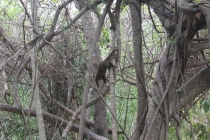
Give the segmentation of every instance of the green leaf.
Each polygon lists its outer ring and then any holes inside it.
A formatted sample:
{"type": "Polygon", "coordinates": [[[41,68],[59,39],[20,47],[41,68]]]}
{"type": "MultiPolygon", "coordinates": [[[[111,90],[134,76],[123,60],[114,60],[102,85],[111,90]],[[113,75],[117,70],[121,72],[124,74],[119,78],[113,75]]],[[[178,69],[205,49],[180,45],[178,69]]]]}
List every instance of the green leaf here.
{"type": "Polygon", "coordinates": [[[203,105],[205,113],[206,111],[206,114],[209,110],[209,105],[206,101],[203,105]]]}
{"type": "Polygon", "coordinates": [[[57,0],[51,0],[55,3],[57,3],[59,1],[57,0]]]}

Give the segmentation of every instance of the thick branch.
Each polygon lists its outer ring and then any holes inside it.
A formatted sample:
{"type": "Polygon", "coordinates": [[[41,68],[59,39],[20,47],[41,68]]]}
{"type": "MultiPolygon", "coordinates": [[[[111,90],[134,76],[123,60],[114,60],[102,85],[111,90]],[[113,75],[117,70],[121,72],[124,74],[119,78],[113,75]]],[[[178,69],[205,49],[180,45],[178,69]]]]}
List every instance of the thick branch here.
{"type": "Polygon", "coordinates": [[[197,67],[203,65],[209,64],[210,62],[210,60],[206,60],[204,61],[198,61],[193,63],[195,64],[186,65],[186,69],[191,69],[189,68],[197,67]]]}
{"type": "Polygon", "coordinates": [[[0,26],[0,36],[1,40],[5,43],[5,45],[10,47],[13,51],[14,53],[16,48],[15,46],[16,45],[12,45],[14,44],[4,35],[4,32],[2,28],[0,26]]]}
{"type": "MultiPolygon", "coordinates": [[[[22,111],[27,115],[31,116],[36,117],[36,114],[34,109],[31,109],[31,111],[27,108],[22,108],[22,109],[18,107],[15,107],[10,105],[0,104],[0,110],[5,111],[11,112],[19,114],[22,114],[22,111]],[[29,113],[30,111],[30,115],[29,113]]],[[[62,118],[51,114],[44,111],[42,111],[44,120],[46,120],[53,124],[58,124],[56,125],[64,127],[68,124],[68,120],[67,122],[66,120],[62,118]]],[[[84,136],[94,140],[107,140],[107,139],[96,134],[89,129],[85,128],[84,129],[84,136]]],[[[72,129],[73,131],[78,132],[79,130],[79,126],[75,124],[73,124],[72,129]]]]}
{"type": "Polygon", "coordinates": [[[100,1],[94,1],[93,4],[92,2],[90,6],[87,6],[80,11],[71,21],[72,22],[67,25],[67,26],[60,30],[55,32],[53,35],[55,36],[61,33],[66,29],[67,29],[73,25],[82,15],[95,6],[100,4],[102,2],[100,1]]]}
{"type": "Polygon", "coordinates": [[[177,2],[177,4],[180,10],[185,13],[190,13],[191,15],[191,13],[196,11],[198,9],[194,8],[197,7],[197,6],[191,3],[187,3],[186,0],[179,0],[181,1],[177,2]]]}
{"type": "Polygon", "coordinates": [[[190,51],[189,49],[190,53],[192,53],[204,50],[204,49],[208,49],[210,45],[209,46],[209,42],[202,42],[198,43],[191,43],[190,46],[190,51]]]}
{"type": "Polygon", "coordinates": [[[74,0],[66,0],[68,1],[64,2],[60,5],[58,7],[55,13],[51,27],[48,35],[50,35],[54,32],[58,18],[60,14],[60,13],[64,7],[73,1],[74,0]]]}
{"type": "Polygon", "coordinates": [[[210,86],[210,72],[209,68],[204,68],[194,76],[187,82],[182,85],[177,91],[179,99],[179,108],[183,108],[184,107],[198,96],[204,91],[208,89],[210,86]]]}

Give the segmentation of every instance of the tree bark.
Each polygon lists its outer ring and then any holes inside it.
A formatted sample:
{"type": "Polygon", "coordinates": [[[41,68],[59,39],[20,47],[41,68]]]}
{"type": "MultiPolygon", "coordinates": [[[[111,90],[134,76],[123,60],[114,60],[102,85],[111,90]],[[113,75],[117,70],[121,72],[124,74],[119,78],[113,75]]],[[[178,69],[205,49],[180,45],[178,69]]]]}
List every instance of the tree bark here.
{"type": "MultiPolygon", "coordinates": [[[[34,104],[36,112],[37,121],[39,133],[39,138],[42,140],[46,140],[46,136],[45,132],[44,121],[42,111],[41,103],[39,93],[38,74],[38,56],[37,54],[38,52],[36,45],[37,44],[35,44],[32,50],[31,58],[32,68],[32,83],[33,87],[32,89],[34,97],[34,104]]],[[[38,29],[37,12],[37,1],[35,0],[33,0],[32,5],[32,11],[33,23],[34,27],[32,27],[36,30],[38,29]]],[[[34,32],[34,37],[36,37],[36,35],[34,32]]]]}
{"type": "MultiPolygon", "coordinates": [[[[82,24],[86,38],[87,38],[88,52],[90,57],[89,60],[89,74],[91,75],[91,79],[92,83],[96,83],[93,81],[95,81],[92,75],[96,74],[97,66],[101,60],[101,55],[99,48],[99,40],[104,22],[105,17],[110,6],[111,5],[110,2],[107,2],[107,3],[102,14],[99,19],[96,29],[94,29],[94,25],[92,23],[93,20],[89,11],[84,14],[81,19],[82,20],[82,24]]],[[[108,137],[108,128],[106,111],[106,107],[105,103],[101,100],[102,101],[97,102],[94,107],[94,131],[98,134],[105,137],[108,137]]],[[[85,1],[78,0],[77,3],[78,8],[80,9],[85,6],[84,5],[85,1]]],[[[104,87],[102,88],[101,87],[97,90],[102,93],[104,89],[104,87]]],[[[94,96],[96,97],[99,95],[95,92],[94,91],[94,96]]],[[[98,84],[101,85],[101,82],[98,84]]]]}
{"type": "Polygon", "coordinates": [[[210,71],[208,67],[204,68],[195,75],[189,80],[185,83],[178,89],[177,90],[178,97],[179,101],[179,107],[177,107],[181,109],[183,108],[189,103],[192,101],[202,93],[206,90],[210,88],[210,71]]]}
{"type": "MultiPolygon", "coordinates": [[[[85,84],[83,93],[82,102],[81,112],[80,119],[80,123],[78,136],[78,140],[82,140],[83,139],[83,135],[85,126],[85,121],[86,107],[88,100],[89,86],[89,85],[87,82],[86,85],[85,84]]],[[[89,79],[89,75],[87,72],[86,77],[88,79],[89,79]]]]}
{"type": "MultiPolygon", "coordinates": [[[[141,136],[141,140],[147,139],[148,140],[167,140],[168,138],[169,122],[172,117],[177,123],[176,127],[177,135],[177,139],[181,139],[180,132],[180,124],[179,113],[181,108],[184,107],[183,104],[187,105],[195,96],[190,97],[188,96],[182,98],[184,93],[185,93],[181,87],[178,91],[180,92],[178,95],[177,90],[178,84],[180,80],[181,74],[183,74],[189,55],[189,51],[190,41],[198,30],[204,25],[202,20],[199,24],[194,24],[192,18],[197,7],[192,5],[192,4],[185,1],[177,1],[177,10],[178,14],[175,21],[174,13],[166,8],[161,1],[150,0],[148,3],[150,7],[154,8],[154,11],[159,18],[163,26],[167,31],[169,37],[173,40],[172,44],[168,43],[166,47],[166,51],[163,55],[157,68],[156,76],[156,80],[154,81],[152,93],[152,98],[153,102],[152,106],[149,111],[148,119],[144,128],[143,133],[141,136]]],[[[207,88],[204,83],[204,87],[207,88]]],[[[199,91],[203,91],[203,88],[202,89],[199,91]]]]}
{"type": "MultiPolygon", "coordinates": [[[[28,116],[36,117],[36,113],[34,109],[22,108],[22,109],[18,107],[15,107],[11,105],[5,104],[7,105],[3,104],[0,104],[0,110],[5,111],[11,112],[19,114],[22,114],[23,112],[28,116]]],[[[69,122],[61,117],[56,116],[44,111],[42,111],[43,115],[43,118],[49,122],[56,125],[64,127],[68,124],[68,123],[69,122]]],[[[96,134],[97,133],[93,133],[93,131],[87,128],[85,128],[84,131],[84,135],[86,138],[90,138],[92,140],[109,140],[106,138],[101,136],[96,134]]],[[[79,126],[77,124],[73,123],[72,130],[73,131],[78,132],[79,130],[79,126]]]]}
{"type": "Polygon", "coordinates": [[[134,57],[134,63],[136,75],[137,82],[138,98],[138,108],[137,113],[136,124],[133,136],[132,137],[133,140],[135,140],[139,139],[144,127],[144,123],[146,118],[147,112],[147,104],[148,104],[146,91],[145,84],[145,79],[143,58],[142,47],[142,43],[141,34],[142,30],[141,25],[141,4],[135,0],[131,0],[129,3],[130,12],[131,14],[133,38],[134,57]]]}

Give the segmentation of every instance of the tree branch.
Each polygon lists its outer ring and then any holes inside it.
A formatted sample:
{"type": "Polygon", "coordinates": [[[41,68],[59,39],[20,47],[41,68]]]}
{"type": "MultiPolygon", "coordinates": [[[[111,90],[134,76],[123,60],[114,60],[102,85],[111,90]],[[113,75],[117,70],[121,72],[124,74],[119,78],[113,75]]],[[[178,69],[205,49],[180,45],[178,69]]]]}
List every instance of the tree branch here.
{"type": "MultiPolygon", "coordinates": [[[[0,110],[5,111],[11,112],[13,113],[22,114],[22,111],[27,115],[29,116],[36,117],[36,113],[34,109],[22,108],[21,110],[19,107],[15,107],[11,105],[0,104],[0,110]],[[30,115],[29,113],[30,111],[30,115]]],[[[51,114],[44,111],[42,111],[44,120],[45,120],[55,125],[56,125],[64,127],[68,124],[68,121],[62,118],[51,114]]],[[[109,139],[100,136],[95,133],[91,130],[87,128],[84,128],[84,135],[87,139],[87,137],[93,140],[107,140],[109,139]]],[[[73,131],[78,133],[79,129],[79,126],[77,124],[73,124],[72,129],[73,131]]]]}
{"type": "Polygon", "coordinates": [[[209,64],[210,62],[210,60],[207,60],[203,61],[194,62],[194,64],[192,64],[186,65],[186,69],[191,69],[189,68],[197,67],[203,65],[209,64]]]}
{"type": "Polygon", "coordinates": [[[49,36],[54,33],[55,28],[57,23],[58,18],[60,14],[60,13],[64,7],[73,1],[74,0],[68,0],[64,2],[60,5],[58,7],[53,18],[53,21],[50,29],[48,33],[48,37],[49,36]]]}
{"type": "Polygon", "coordinates": [[[209,68],[204,68],[190,79],[189,81],[185,83],[178,89],[177,90],[179,102],[179,107],[177,108],[182,108],[186,106],[186,104],[190,103],[193,100],[203,92],[209,88],[210,88],[210,72],[209,68]]]}
{"type": "Polygon", "coordinates": [[[209,46],[209,42],[201,42],[197,43],[191,43],[189,48],[190,50],[189,49],[190,53],[192,53],[204,50],[205,49],[209,49],[210,45],[209,46]]]}

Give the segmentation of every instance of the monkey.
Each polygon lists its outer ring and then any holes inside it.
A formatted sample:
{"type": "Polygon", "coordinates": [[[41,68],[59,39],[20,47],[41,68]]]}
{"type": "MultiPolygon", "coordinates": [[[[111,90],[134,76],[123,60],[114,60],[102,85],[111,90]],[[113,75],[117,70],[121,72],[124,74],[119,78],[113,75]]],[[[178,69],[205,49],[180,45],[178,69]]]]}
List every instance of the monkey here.
{"type": "Polygon", "coordinates": [[[98,66],[95,80],[97,87],[99,87],[99,81],[102,80],[103,80],[104,84],[106,81],[106,77],[105,79],[107,68],[109,71],[111,67],[114,67],[114,64],[113,66],[112,60],[116,57],[115,54],[116,49],[114,49],[108,56],[107,58],[100,62],[98,66]]]}

